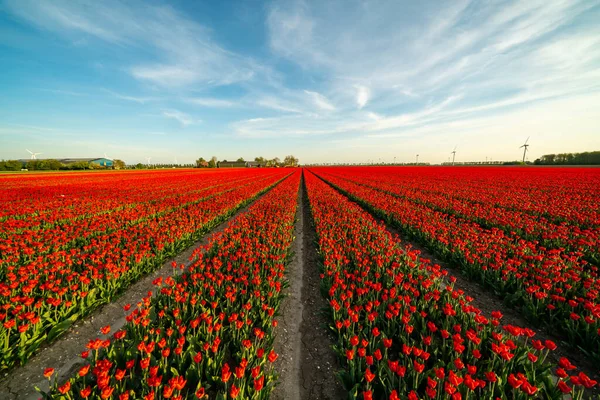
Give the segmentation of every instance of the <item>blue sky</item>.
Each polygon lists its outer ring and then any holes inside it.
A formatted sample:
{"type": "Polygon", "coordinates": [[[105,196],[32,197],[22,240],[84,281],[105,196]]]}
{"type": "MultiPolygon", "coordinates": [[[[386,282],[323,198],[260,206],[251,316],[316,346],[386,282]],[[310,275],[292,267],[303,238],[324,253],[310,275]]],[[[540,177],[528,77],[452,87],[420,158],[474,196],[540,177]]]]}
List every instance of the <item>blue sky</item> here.
{"type": "Polygon", "coordinates": [[[453,148],[457,146],[457,160],[513,160],[521,157],[520,145],[531,135],[529,160],[548,153],[600,150],[600,23],[600,5],[597,1],[559,0],[495,1],[265,1],[152,1],[0,0],[0,159],[27,158],[26,148],[48,157],[107,156],[133,163],[152,157],[152,162],[191,162],[200,156],[224,159],[295,155],[305,162],[411,161],[420,153],[419,161],[446,162],[453,148]]]}

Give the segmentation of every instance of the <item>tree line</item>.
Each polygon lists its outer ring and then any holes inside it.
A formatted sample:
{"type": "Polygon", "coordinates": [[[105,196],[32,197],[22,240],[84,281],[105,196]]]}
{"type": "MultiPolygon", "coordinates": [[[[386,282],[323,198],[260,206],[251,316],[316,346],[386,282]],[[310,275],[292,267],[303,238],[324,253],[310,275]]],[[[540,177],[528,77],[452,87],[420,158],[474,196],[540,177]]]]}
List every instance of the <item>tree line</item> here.
{"type": "MultiPolygon", "coordinates": [[[[271,159],[267,159],[263,157],[255,157],[254,162],[258,163],[262,167],[276,167],[297,166],[300,160],[292,155],[287,155],[282,162],[278,157],[271,159]]],[[[217,168],[219,163],[217,156],[212,156],[208,161],[201,157],[197,159],[195,164],[196,168],[217,168]]],[[[235,162],[243,163],[247,161],[243,157],[239,157],[235,162]]],[[[224,160],[221,162],[228,162],[228,160],[224,160]]]]}
{"type": "Polygon", "coordinates": [[[600,151],[591,151],[593,152],[571,153],[548,154],[542,156],[534,161],[534,165],[600,165],[600,151]]]}
{"type": "MultiPolygon", "coordinates": [[[[22,169],[26,169],[32,171],[72,170],[108,169],[112,167],[106,167],[84,161],[74,162],[75,163],[64,164],[55,159],[45,159],[41,160],[30,160],[25,163],[18,160],[4,160],[0,161],[0,171],[19,171],[22,169]]],[[[121,160],[115,159],[113,162],[113,169],[122,169],[126,168],[126,164],[121,160]]]]}

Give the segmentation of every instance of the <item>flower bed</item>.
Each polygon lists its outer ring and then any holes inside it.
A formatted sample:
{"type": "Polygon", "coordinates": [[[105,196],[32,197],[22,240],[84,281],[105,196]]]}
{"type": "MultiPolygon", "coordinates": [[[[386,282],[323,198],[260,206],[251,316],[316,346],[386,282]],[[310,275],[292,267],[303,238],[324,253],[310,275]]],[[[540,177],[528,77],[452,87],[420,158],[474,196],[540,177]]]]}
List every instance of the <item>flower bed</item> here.
{"type": "MultiPolygon", "coordinates": [[[[67,382],[54,382],[50,392],[44,398],[134,399],[235,398],[267,399],[273,387],[276,375],[271,365],[278,356],[273,350],[273,331],[277,324],[275,318],[283,297],[282,290],[286,283],[284,271],[293,237],[293,231],[300,173],[296,172],[278,185],[232,222],[224,231],[213,236],[210,244],[193,253],[194,262],[189,270],[178,276],[156,281],[161,290],[154,297],[147,297],[128,315],[125,328],[113,334],[113,340],[92,339],[82,356],[90,362],[67,382]]],[[[51,367],[47,376],[52,379],[51,367]]],[[[110,326],[103,333],[110,333],[110,326]]]]}
{"type": "MultiPolygon", "coordinates": [[[[0,370],[9,368],[17,362],[24,363],[42,343],[52,341],[71,326],[73,322],[111,299],[143,275],[157,268],[168,258],[174,256],[231,215],[239,208],[278,182],[289,172],[279,171],[264,174],[241,185],[238,180],[187,196],[169,197],[162,201],[152,202],[152,195],[148,194],[148,202],[119,212],[105,214],[95,219],[96,223],[82,231],[79,224],[59,225],[50,230],[40,230],[38,240],[31,241],[17,234],[3,241],[0,250],[0,344],[3,350],[0,359],[0,370]]],[[[236,178],[234,174],[227,174],[222,177],[236,178]]],[[[160,174],[156,179],[165,179],[160,174]]]]}
{"type": "Polygon", "coordinates": [[[559,331],[575,346],[580,346],[592,356],[600,361],[600,279],[597,268],[589,264],[578,255],[559,249],[547,249],[536,242],[509,235],[498,229],[486,229],[474,222],[435,210],[428,207],[363,184],[360,171],[355,171],[353,181],[331,175],[324,170],[316,170],[322,177],[400,229],[403,233],[424,243],[438,255],[460,267],[469,278],[480,282],[505,298],[508,304],[521,310],[525,317],[537,324],[546,324],[559,331]]]}
{"type": "Polygon", "coordinates": [[[504,398],[561,398],[563,393],[581,394],[583,387],[597,384],[582,374],[569,378],[570,363],[565,358],[558,367],[546,362],[547,353],[556,347],[554,343],[535,341],[535,331],[501,324],[502,313],[495,312],[486,317],[470,303],[470,298],[441,282],[447,271],[420,261],[416,254],[403,252],[394,238],[366,212],[311,173],[307,173],[305,181],[316,228],[323,267],[321,276],[324,292],[330,305],[331,328],[338,338],[336,349],[346,368],[339,374],[351,396],[366,399],[430,398],[434,399],[459,398],[487,399],[504,398]],[[556,384],[550,375],[553,370],[560,378],[556,384]]]}

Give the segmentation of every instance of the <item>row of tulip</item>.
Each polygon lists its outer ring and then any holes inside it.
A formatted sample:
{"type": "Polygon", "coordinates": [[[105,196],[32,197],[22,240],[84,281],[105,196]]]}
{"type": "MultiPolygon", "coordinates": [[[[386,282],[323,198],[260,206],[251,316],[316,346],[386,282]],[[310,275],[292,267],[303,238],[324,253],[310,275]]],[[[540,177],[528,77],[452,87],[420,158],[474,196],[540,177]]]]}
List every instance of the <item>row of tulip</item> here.
{"type": "MultiPolygon", "coordinates": [[[[557,216],[550,215],[546,212],[542,214],[518,209],[519,202],[512,203],[513,207],[509,208],[477,198],[479,187],[464,179],[462,180],[463,190],[457,194],[452,192],[456,184],[452,175],[445,176],[442,171],[435,182],[435,186],[426,190],[421,189],[423,182],[413,182],[405,173],[399,174],[392,169],[380,171],[361,171],[360,183],[382,190],[441,212],[472,221],[487,229],[496,228],[503,230],[509,236],[537,242],[543,247],[558,249],[570,255],[579,256],[582,252],[587,260],[595,265],[594,271],[599,271],[595,267],[600,265],[600,212],[597,221],[588,220],[588,224],[583,226],[573,221],[553,222],[558,220],[557,216]],[[470,197],[464,194],[465,187],[469,189],[470,197]]],[[[568,185],[569,195],[556,196],[563,204],[563,214],[566,209],[577,215],[580,211],[572,205],[582,205],[582,200],[593,193],[600,194],[600,190],[591,191],[589,187],[577,187],[581,182],[575,181],[575,185],[568,185]]],[[[339,169],[331,174],[352,180],[354,176],[350,169],[339,169]]],[[[596,187],[600,186],[600,175],[594,170],[585,182],[596,181],[596,187]]],[[[503,170],[492,169],[493,175],[488,171],[488,179],[490,180],[501,172],[505,175],[511,175],[503,170]]],[[[566,181],[556,179],[556,186],[565,187],[566,181]]],[[[522,186],[519,191],[526,192],[531,191],[531,186],[522,186]]],[[[497,185],[490,185],[498,190],[497,185]]],[[[423,181],[427,182],[426,176],[423,181]]]]}
{"type": "MultiPolygon", "coordinates": [[[[108,213],[104,219],[108,228],[98,227],[99,232],[86,237],[72,224],[73,230],[39,239],[35,245],[7,253],[2,249],[3,264],[0,270],[0,345],[2,349],[0,356],[0,370],[11,368],[16,362],[25,363],[37,350],[42,343],[52,341],[68,329],[73,323],[101,305],[109,302],[118,294],[143,275],[159,267],[166,259],[175,255],[194,242],[215,226],[225,220],[238,209],[285,177],[290,172],[281,171],[274,173],[266,174],[243,185],[234,183],[216,187],[200,194],[190,203],[185,196],[181,197],[179,207],[167,200],[164,212],[143,215],[149,208],[141,206],[130,210],[128,216],[115,217],[112,222],[108,213]]],[[[22,238],[14,237],[12,243],[21,243],[22,238]]]]}
{"type": "Polygon", "coordinates": [[[404,185],[419,192],[430,193],[440,193],[450,197],[458,198],[470,203],[475,203],[528,213],[535,216],[541,216],[555,223],[563,222],[573,226],[588,227],[600,227],[600,205],[596,200],[600,183],[600,171],[596,168],[551,168],[507,167],[498,168],[466,167],[455,168],[451,167],[401,167],[364,168],[361,175],[368,173],[379,176],[379,181],[384,182],[391,178],[399,185],[404,185]]]}
{"type": "Polygon", "coordinates": [[[38,174],[22,176],[3,176],[0,203],[3,207],[0,211],[0,221],[25,219],[29,222],[34,223],[58,212],[63,213],[67,217],[76,217],[84,213],[88,206],[87,202],[103,198],[106,204],[118,207],[124,199],[115,193],[115,189],[120,189],[119,193],[129,198],[137,193],[144,194],[139,189],[145,187],[152,191],[170,189],[177,191],[178,187],[189,182],[197,182],[200,176],[206,176],[211,175],[206,173],[198,174],[191,170],[166,170],[154,171],[152,175],[145,171],[140,171],[87,173],[59,174],[38,174]]]}
{"type": "Polygon", "coordinates": [[[600,359],[600,284],[596,269],[581,258],[555,249],[547,249],[534,242],[512,237],[497,229],[485,229],[476,223],[434,210],[425,206],[364,185],[360,171],[356,170],[352,181],[334,176],[322,169],[316,171],[320,176],[400,229],[403,233],[424,243],[439,256],[459,266],[469,278],[479,281],[504,297],[508,304],[521,309],[525,317],[537,324],[546,323],[562,333],[574,345],[580,346],[593,357],[600,359]]]}
{"type": "Polygon", "coordinates": [[[444,287],[443,278],[448,272],[418,259],[418,253],[403,251],[394,237],[369,214],[311,173],[307,171],[305,181],[318,239],[319,252],[322,258],[322,283],[326,292],[332,324],[331,329],[337,337],[335,348],[344,365],[340,375],[352,398],[375,399],[421,398],[444,399],[546,398],[559,400],[565,392],[580,397],[584,387],[592,387],[597,384],[583,373],[575,374],[573,365],[565,358],[557,365],[550,365],[546,356],[557,347],[553,342],[536,340],[534,331],[500,323],[503,315],[499,311],[486,316],[470,303],[473,299],[454,289],[452,283],[444,287]],[[556,382],[550,377],[553,371],[558,378],[556,382]]]}
{"type": "MultiPolygon", "coordinates": [[[[80,248],[89,244],[92,239],[112,234],[120,230],[126,230],[145,221],[159,218],[184,208],[192,207],[217,195],[222,195],[239,187],[252,184],[257,180],[269,179],[273,176],[255,178],[242,182],[235,180],[218,183],[214,180],[205,180],[197,183],[206,184],[202,189],[181,187],[182,191],[175,196],[148,196],[145,200],[136,202],[120,208],[104,210],[93,214],[45,225],[45,229],[30,229],[10,232],[5,239],[0,257],[0,270],[4,269],[7,265],[18,266],[29,263],[31,259],[60,251],[69,251],[73,248],[80,248]]],[[[102,201],[96,201],[98,209],[102,209],[102,201]]]]}
{"type": "Polygon", "coordinates": [[[192,266],[180,275],[154,281],[160,289],[156,295],[146,297],[127,315],[125,328],[113,333],[108,326],[103,329],[102,334],[112,334],[112,339],[92,339],[83,353],[84,364],[76,374],[65,382],[59,382],[52,377],[53,369],[49,367],[44,374],[52,381],[50,391],[42,394],[45,399],[179,399],[230,398],[267,399],[274,386],[276,375],[271,364],[279,357],[273,350],[273,333],[277,323],[276,316],[283,297],[282,289],[287,284],[284,272],[292,241],[300,174],[299,170],[288,177],[229,224],[225,230],[212,236],[210,243],[194,252],[192,266]]]}
{"type": "Polygon", "coordinates": [[[167,175],[159,174],[150,178],[145,175],[128,175],[126,180],[106,182],[99,178],[91,183],[65,184],[63,176],[52,185],[49,181],[46,188],[33,190],[23,182],[21,187],[9,186],[0,188],[0,205],[5,206],[4,211],[12,213],[0,218],[0,237],[7,237],[15,232],[27,235],[36,230],[52,228],[58,225],[74,224],[97,215],[113,213],[125,208],[132,208],[150,202],[158,202],[169,197],[176,198],[215,186],[237,181],[242,182],[253,178],[256,174],[244,173],[229,177],[215,173],[209,173],[191,175],[188,173],[172,172],[167,175]],[[37,212],[33,214],[26,213],[30,206],[27,201],[34,198],[37,212]],[[16,192],[18,197],[13,199],[16,192]]]}

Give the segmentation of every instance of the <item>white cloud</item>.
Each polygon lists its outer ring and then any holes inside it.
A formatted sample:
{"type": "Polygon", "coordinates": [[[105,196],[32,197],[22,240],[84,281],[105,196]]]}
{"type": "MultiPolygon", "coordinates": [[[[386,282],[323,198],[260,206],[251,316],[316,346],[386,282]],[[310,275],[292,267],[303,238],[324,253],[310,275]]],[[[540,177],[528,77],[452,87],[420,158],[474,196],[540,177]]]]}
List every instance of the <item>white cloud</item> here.
{"type": "Polygon", "coordinates": [[[199,84],[212,86],[223,85],[249,80],[255,76],[254,65],[251,60],[227,51],[217,44],[212,37],[211,31],[168,6],[153,6],[135,0],[124,2],[110,0],[99,2],[77,2],[62,0],[41,3],[34,0],[6,0],[7,8],[20,17],[40,27],[82,40],[81,33],[114,44],[132,49],[143,48],[147,51],[151,50],[156,61],[129,66],[128,71],[137,79],[165,87],[178,88],[193,84],[199,84]]]}
{"type": "Polygon", "coordinates": [[[182,86],[194,83],[197,79],[197,73],[190,68],[187,68],[175,65],[151,65],[147,66],[139,66],[131,68],[131,74],[135,77],[141,80],[147,80],[158,84],[162,86],[182,86]]]}
{"type": "Polygon", "coordinates": [[[185,127],[202,121],[198,120],[195,120],[187,114],[177,110],[163,110],[162,115],[168,118],[171,118],[177,120],[181,125],[185,127]]]}
{"type": "Polygon", "coordinates": [[[383,119],[384,117],[373,112],[368,112],[367,115],[369,118],[375,121],[379,121],[383,119]]]}
{"type": "Polygon", "coordinates": [[[225,108],[232,107],[237,104],[231,101],[215,98],[187,98],[186,101],[193,104],[199,105],[204,107],[215,108],[225,108]]]}
{"type": "Polygon", "coordinates": [[[119,99],[138,103],[143,104],[153,101],[158,100],[154,97],[140,97],[124,95],[107,89],[103,89],[108,93],[119,99]]]}
{"type": "Polygon", "coordinates": [[[266,96],[255,102],[258,106],[280,111],[294,113],[303,113],[304,111],[300,109],[295,105],[285,100],[271,96],[266,96]]]}
{"type": "Polygon", "coordinates": [[[327,98],[319,93],[311,91],[305,90],[304,92],[311,97],[311,98],[314,103],[319,109],[327,111],[331,111],[335,110],[335,106],[332,105],[327,98]]]}
{"type": "MultiPolygon", "coordinates": [[[[146,110],[155,117],[170,118],[185,126],[198,122],[168,102],[173,100],[207,108],[229,108],[226,114],[239,121],[229,121],[219,128],[244,138],[307,138],[322,140],[352,141],[353,146],[370,146],[369,139],[435,137],[452,149],[457,140],[447,138],[467,132],[485,132],[495,144],[502,135],[490,122],[518,131],[517,112],[526,108],[535,110],[535,118],[543,118],[543,111],[558,112],[557,103],[567,109],[600,91],[600,26],[593,23],[600,18],[600,9],[587,0],[509,0],[498,2],[463,0],[441,3],[397,1],[370,2],[361,0],[274,0],[266,5],[267,51],[255,52],[256,59],[230,51],[217,39],[224,36],[168,6],[147,6],[137,0],[96,2],[5,0],[5,9],[37,27],[67,36],[67,44],[82,39],[88,49],[99,43],[132,56],[118,58],[128,60],[124,67],[107,60],[99,74],[105,75],[115,67],[143,85],[148,97],[109,92],[118,99],[145,104],[160,100],[160,108],[146,110]],[[215,86],[232,85],[226,90],[210,90],[215,86]],[[510,125],[501,123],[504,115],[512,121],[510,125]],[[228,93],[224,99],[213,93],[228,93]]],[[[585,140],[581,121],[572,120],[571,141],[585,140]]],[[[543,131],[556,132],[552,126],[543,125],[543,131]]]]}
{"type": "Polygon", "coordinates": [[[364,86],[357,86],[356,102],[359,109],[361,109],[366,105],[369,100],[370,94],[370,89],[364,86]]]}

